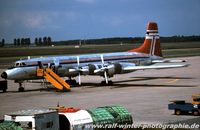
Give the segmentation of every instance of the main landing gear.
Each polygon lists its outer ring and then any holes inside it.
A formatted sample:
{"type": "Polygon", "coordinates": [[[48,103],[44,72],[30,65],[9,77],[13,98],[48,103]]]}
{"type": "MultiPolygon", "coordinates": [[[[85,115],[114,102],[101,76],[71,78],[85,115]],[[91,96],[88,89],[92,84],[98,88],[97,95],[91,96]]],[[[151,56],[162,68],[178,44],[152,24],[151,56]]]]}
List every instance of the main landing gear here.
{"type": "Polygon", "coordinates": [[[113,84],[112,80],[109,80],[107,84],[106,81],[101,81],[101,85],[104,86],[109,85],[113,85],[113,84]]]}
{"type": "Polygon", "coordinates": [[[75,79],[68,78],[70,79],[64,81],[70,85],[71,86],[75,86],[73,87],[77,86],[77,83],[75,79]]]}
{"type": "Polygon", "coordinates": [[[24,87],[22,87],[22,83],[19,83],[18,93],[19,92],[24,92],[25,88],[24,90],[24,87]]]}

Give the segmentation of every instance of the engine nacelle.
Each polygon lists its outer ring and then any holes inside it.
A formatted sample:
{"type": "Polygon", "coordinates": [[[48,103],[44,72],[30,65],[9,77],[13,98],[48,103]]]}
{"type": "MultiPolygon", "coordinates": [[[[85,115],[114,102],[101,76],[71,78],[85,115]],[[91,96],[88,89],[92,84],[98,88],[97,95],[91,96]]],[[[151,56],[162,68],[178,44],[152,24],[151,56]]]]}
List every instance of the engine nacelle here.
{"type": "Polygon", "coordinates": [[[104,71],[108,72],[107,73],[108,78],[109,77],[113,77],[113,76],[115,73],[114,65],[113,64],[109,64],[105,66],[104,66],[101,64],[89,64],[88,66],[89,70],[88,68],[89,72],[88,70],[89,74],[90,75],[94,75],[98,74],[99,75],[104,76],[104,71]],[[101,71],[95,73],[96,70],[99,70],[102,69],[101,71]]]}
{"type": "MultiPolygon", "coordinates": [[[[88,71],[89,69],[88,74],[91,75],[95,75],[98,73],[95,73],[95,70],[98,70],[104,68],[102,67],[106,68],[107,75],[110,77],[113,77],[114,74],[118,74],[127,73],[131,71],[125,71],[124,68],[126,67],[135,66],[135,65],[134,63],[126,62],[119,62],[121,63],[110,64],[106,65],[106,67],[101,64],[89,64],[88,67],[88,71]]],[[[104,71],[99,71],[98,74],[103,76],[104,75],[104,71]]]]}
{"type": "Polygon", "coordinates": [[[120,62],[115,64],[114,65],[114,74],[120,74],[124,73],[128,73],[131,71],[125,71],[124,69],[125,67],[136,66],[134,63],[126,62],[120,62]]]}
{"type": "Polygon", "coordinates": [[[89,64],[88,67],[89,72],[88,70],[89,75],[95,75],[95,72],[94,71],[98,69],[101,69],[103,66],[100,64],[89,64]]]}

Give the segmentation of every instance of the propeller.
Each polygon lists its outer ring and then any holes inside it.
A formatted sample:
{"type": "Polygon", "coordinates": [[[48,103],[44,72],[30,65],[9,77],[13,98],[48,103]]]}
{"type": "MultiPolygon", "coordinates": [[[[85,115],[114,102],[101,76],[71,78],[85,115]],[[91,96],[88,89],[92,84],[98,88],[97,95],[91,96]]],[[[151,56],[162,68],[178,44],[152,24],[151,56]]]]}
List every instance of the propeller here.
{"type": "Polygon", "coordinates": [[[78,78],[79,85],[81,85],[81,72],[80,68],[81,70],[80,65],[80,59],[78,55],[77,57],[77,64],[79,72],[77,73],[79,73],[78,78]]]}
{"type": "Polygon", "coordinates": [[[69,72],[78,72],[78,81],[80,86],[81,84],[81,76],[82,72],[85,73],[83,72],[88,72],[89,71],[88,68],[84,67],[80,67],[80,59],[78,55],[77,57],[77,68],[73,68],[69,69],[69,72]]]}
{"type": "Polygon", "coordinates": [[[101,60],[104,71],[104,75],[106,82],[107,85],[108,83],[107,69],[106,71],[107,68],[105,67],[107,67],[104,63],[104,59],[102,54],[101,56],[101,60]]]}

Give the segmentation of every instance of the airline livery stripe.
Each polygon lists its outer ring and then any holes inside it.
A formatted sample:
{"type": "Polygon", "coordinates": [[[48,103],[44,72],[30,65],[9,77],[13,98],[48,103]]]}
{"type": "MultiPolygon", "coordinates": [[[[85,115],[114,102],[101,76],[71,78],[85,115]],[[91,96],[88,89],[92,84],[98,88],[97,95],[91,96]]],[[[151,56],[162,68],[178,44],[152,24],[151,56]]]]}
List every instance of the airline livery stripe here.
{"type": "Polygon", "coordinates": [[[154,38],[152,37],[151,42],[150,51],[151,56],[152,54],[153,42],[154,38]]]}
{"type": "Polygon", "coordinates": [[[158,32],[158,30],[147,30],[147,32],[158,32]]]}
{"type": "Polygon", "coordinates": [[[153,46],[152,55],[154,55],[155,51],[156,40],[157,39],[153,38],[153,46]]]}
{"type": "MultiPolygon", "coordinates": [[[[127,56],[126,57],[116,58],[105,58],[104,61],[111,61],[124,60],[128,60],[142,58],[150,58],[148,57],[144,57],[142,56],[140,57],[141,56],[137,57],[139,56],[135,57],[131,56],[133,57],[127,56]]],[[[82,59],[80,59],[80,63],[88,63],[97,62],[101,62],[101,59],[99,58],[93,58],[95,59],[87,60],[89,61],[82,59]]],[[[72,64],[77,63],[77,59],[73,59],[75,60],[60,61],[61,66],[63,64],[72,64]]],[[[31,64],[23,66],[24,67],[38,66],[38,63],[34,62],[31,64]]],[[[43,65],[47,65],[49,64],[46,62],[42,62],[43,65]]],[[[52,61],[50,62],[49,63],[55,63],[52,61]]]]}
{"type": "Polygon", "coordinates": [[[157,33],[150,33],[147,35],[152,36],[159,36],[159,34],[157,33]]]}
{"type": "Polygon", "coordinates": [[[146,35],[145,39],[153,39],[153,37],[156,39],[159,39],[159,36],[151,36],[147,35],[146,35]]]}

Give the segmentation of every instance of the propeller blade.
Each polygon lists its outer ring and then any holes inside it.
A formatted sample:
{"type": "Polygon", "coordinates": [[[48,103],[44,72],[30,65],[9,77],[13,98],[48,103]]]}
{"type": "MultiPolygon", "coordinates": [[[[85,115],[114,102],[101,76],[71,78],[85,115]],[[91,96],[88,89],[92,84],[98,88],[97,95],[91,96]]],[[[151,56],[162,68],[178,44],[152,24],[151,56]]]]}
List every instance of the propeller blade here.
{"type": "Polygon", "coordinates": [[[102,69],[98,69],[94,70],[94,73],[98,73],[102,71],[102,69]]]}
{"type": "Polygon", "coordinates": [[[81,85],[81,76],[79,71],[79,74],[78,79],[79,85],[81,85]]]}
{"type": "Polygon", "coordinates": [[[77,69],[72,68],[72,69],[67,70],[70,72],[77,72],[77,69]]]}
{"type": "Polygon", "coordinates": [[[79,68],[80,63],[79,56],[77,56],[77,64],[79,68]]]}
{"type": "Polygon", "coordinates": [[[104,60],[103,55],[101,55],[101,60],[104,67],[104,60]]]}
{"type": "Polygon", "coordinates": [[[78,55],[77,57],[77,65],[79,73],[78,78],[79,85],[81,85],[81,72],[80,63],[80,59],[78,55]]]}
{"type": "Polygon", "coordinates": [[[80,71],[83,72],[88,72],[90,70],[87,68],[81,68],[80,71]]]}
{"type": "Polygon", "coordinates": [[[108,80],[107,73],[105,70],[104,74],[106,82],[106,84],[108,84],[108,80]]]}

